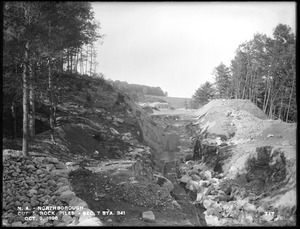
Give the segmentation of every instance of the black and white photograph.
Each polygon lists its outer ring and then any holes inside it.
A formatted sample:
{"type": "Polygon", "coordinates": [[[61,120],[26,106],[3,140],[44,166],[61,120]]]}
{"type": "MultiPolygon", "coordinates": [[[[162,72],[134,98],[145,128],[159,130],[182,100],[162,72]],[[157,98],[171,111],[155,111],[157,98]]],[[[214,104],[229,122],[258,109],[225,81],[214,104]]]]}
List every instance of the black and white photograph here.
{"type": "Polygon", "coordinates": [[[191,227],[299,227],[297,219],[297,164],[296,31],[297,1],[195,1],[129,2],[107,1],[3,1],[2,6],[3,34],[2,51],[2,227],[168,227],[172,226],[191,227]]]}

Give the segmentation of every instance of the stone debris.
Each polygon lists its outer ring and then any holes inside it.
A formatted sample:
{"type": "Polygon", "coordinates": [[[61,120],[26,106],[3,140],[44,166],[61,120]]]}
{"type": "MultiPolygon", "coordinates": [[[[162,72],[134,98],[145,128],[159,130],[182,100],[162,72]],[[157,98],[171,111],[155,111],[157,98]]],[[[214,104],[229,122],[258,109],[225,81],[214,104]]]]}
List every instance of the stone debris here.
{"type": "Polygon", "coordinates": [[[120,124],[124,123],[124,120],[120,118],[114,117],[114,119],[113,120],[118,123],[122,123],[120,124]]]}
{"type": "Polygon", "coordinates": [[[174,189],[174,186],[172,182],[165,177],[157,174],[153,174],[153,176],[156,180],[156,183],[160,185],[162,187],[167,189],[169,193],[170,192],[174,189]]]}
{"type": "MultiPolygon", "coordinates": [[[[180,179],[178,179],[179,182],[186,185],[186,189],[197,193],[196,202],[202,203],[206,210],[204,213],[206,222],[208,226],[224,226],[239,225],[256,226],[261,225],[265,222],[273,224],[274,220],[274,216],[271,218],[272,214],[265,214],[268,212],[276,211],[279,213],[279,207],[275,204],[270,205],[270,203],[262,200],[264,193],[257,195],[244,187],[240,187],[229,182],[232,179],[228,179],[223,173],[214,173],[209,169],[202,162],[198,164],[197,163],[188,161],[187,163],[183,164],[180,171],[182,175],[180,179]]],[[[257,149],[257,157],[251,161],[249,163],[254,166],[256,162],[273,166],[280,164],[281,160],[278,156],[280,153],[272,151],[269,157],[263,157],[264,150],[270,150],[269,148],[267,149],[257,149]]],[[[277,220],[279,225],[287,225],[290,221],[285,217],[277,215],[277,220]],[[285,221],[285,224],[282,221],[285,221]]],[[[293,198],[294,194],[289,195],[285,194],[282,198],[290,201],[296,199],[293,198]]]]}
{"type": "Polygon", "coordinates": [[[122,137],[123,142],[124,141],[128,141],[132,140],[133,137],[131,133],[129,132],[125,133],[122,137]]]}
{"type": "Polygon", "coordinates": [[[145,221],[151,222],[155,222],[155,216],[153,212],[151,211],[145,211],[147,212],[143,212],[142,215],[142,219],[145,221]]]}
{"type": "Polygon", "coordinates": [[[184,175],[180,178],[180,182],[184,183],[188,183],[192,178],[188,175],[184,175]]]}
{"type": "Polygon", "coordinates": [[[53,220],[48,219],[44,216],[34,213],[34,208],[38,207],[55,206],[72,206],[82,208],[86,211],[90,211],[86,202],[77,197],[73,191],[68,179],[68,171],[62,166],[56,166],[61,164],[57,158],[44,156],[40,157],[35,156],[31,159],[24,157],[20,151],[10,150],[3,150],[3,208],[4,212],[2,216],[3,225],[15,227],[49,226],[68,226],[72,225],[77,226],[101,226],[102,224],[98,218],[94,217],[84,218],[76,216],[62,215],[56,208],[53,220]],[[25,216],[38,218],[43,217],[41,220],[26,220],[24,216],[18,215],[18,207],[29,213],[25,216]]]}
{"type": "MultiPolygon", "coordinates": [[[[81,221],[76,225],[76,223],[74,226],[86,226],[84,227],[91,226],[103,226],[103,225],[100,220],[100,219],[96,217],[92,217],[94,218],[85,219],[81,221]]],[[[69,226],[73,226],[74,225],[67,225],[69,226]]]]}
{"type": "Polygon", "coordinates": [[[182,208],[180,204],[175,200],[173,200],[172,203],[173,206],[180,210],[182,210],[182,208]]]}
{"type": "Polygon", "coordinates": [[[119,135],[120,133],[118,131],[111,127],[110,130],[113,135],[119,135]]]}

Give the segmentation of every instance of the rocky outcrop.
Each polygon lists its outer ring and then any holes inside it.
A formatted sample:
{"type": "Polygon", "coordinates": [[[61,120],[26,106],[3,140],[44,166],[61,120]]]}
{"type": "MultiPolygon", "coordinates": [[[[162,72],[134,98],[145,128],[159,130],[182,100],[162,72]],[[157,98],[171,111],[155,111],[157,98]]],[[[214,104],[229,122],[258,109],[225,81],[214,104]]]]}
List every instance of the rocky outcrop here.
{"type": "Polygon", "coordinates": [[[156,153],[161,153],[163,148],[163,142],[166,137],[165,137],[163,133],[163,129],[159,126],[150,118],[146,112],[137,105],[131,101],[129,97],[125,96],[124,95],[124,100],[127,105],[131,108],[131,112],[136,118],[142,131],[143,138],[146,143],[152,148],[155,149],[156,153]]]}

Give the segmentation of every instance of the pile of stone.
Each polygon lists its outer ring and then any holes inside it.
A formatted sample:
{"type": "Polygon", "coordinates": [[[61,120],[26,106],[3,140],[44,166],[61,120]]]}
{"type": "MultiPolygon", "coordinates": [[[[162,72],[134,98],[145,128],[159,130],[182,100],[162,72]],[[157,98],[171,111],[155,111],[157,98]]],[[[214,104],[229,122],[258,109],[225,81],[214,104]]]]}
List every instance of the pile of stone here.
{"type": "Polygon", "coordinates": [[[195,203],[202,203],[206,210],[204,213],[207,225],[212,226],[222,226],[241,225],[245,226],[274,225],[293,225],[295,221],[294,217],[287,218],[280,213],[272,204],[264,199],[264,193],[257,195],[253,193],[236,183],[231,183],[222,173],[216,174],[203,163],[197,164],[192,161],[188,161],[185,166],[181,166],[181,173],[183,174],[179,181],[184,184],[187,189],[196,196],[195,203]]]}
{"type": "Polygon", "coordinates": [[[59,162],[57,158],[45,156],[38,156],[24,157],[21,151],[7,150],[3,150],[3,209],[2,222],[4,226],[58,226],[77,225],[98,226],[102,225],[99,219],[95,217],[89,209],[87,203],[76,196],[68,180],[69,175],[65,165],[59,162]]]}

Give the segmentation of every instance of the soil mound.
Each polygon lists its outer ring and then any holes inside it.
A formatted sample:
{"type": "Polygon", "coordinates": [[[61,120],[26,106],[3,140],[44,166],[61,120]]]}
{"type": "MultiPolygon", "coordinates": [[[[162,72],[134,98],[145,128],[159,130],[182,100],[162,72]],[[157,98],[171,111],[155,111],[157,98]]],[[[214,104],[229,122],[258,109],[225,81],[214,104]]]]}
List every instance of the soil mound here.
{"type": "Polygon", "coordinates": [[[258,107],[249,100],[240,100],[242,99],[230,100],[218,99],[210,102],[204,106],[195,113],[197,118],[197,123],[199,126],[202,134],[207,134],[214,136],[219,136],[226,140],[233,137],[237,134],[239,139],[250,136],[250,138],[253,138],[263,130],[271,124],[271,122],[265,122],[265,120],[268,120],[268,116],[263,113],[258,107]]]}
{"type": "Polygon", "coordinates": [[[246,111],[250,113],[256,117],[262,119],[268,119],[268,116],[259,108],[253,103],[249,100],[237,99],[225,100],[227,99],[215,99],[210,102],[201,108],[195,113],[200,117],[208,113],[212,113],[215,111],[221,111],[225,112],[225,111],[229,112],[232,110],[238,110],[236,111],[242,110],[246,111]]]}

